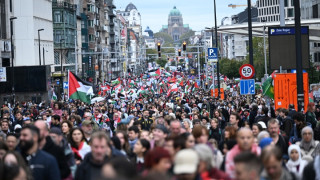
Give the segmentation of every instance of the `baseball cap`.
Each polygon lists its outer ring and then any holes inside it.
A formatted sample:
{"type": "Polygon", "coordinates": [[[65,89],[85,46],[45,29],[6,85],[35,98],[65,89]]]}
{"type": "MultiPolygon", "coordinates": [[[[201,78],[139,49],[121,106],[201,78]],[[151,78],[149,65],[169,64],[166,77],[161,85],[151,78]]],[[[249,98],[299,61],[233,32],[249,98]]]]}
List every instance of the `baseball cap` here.
{"type": "Polygon", "coordinates": [[[91,121],[89,120],[86,120],[82,121],[82,126],[85,126],[91,124],[95,124],[91,121]]]}
{"type": "Polygon", "coordinates": [[[62,135],[62,133],[61,129],[57,128],[58,127],[54,127],[50,129],[50,133],[53,133],[58,135],[62,135]]]}
{"type": "Polygon", "coordinates": [[[266,129],[267,128],[265,123],[263,121],[259,121],[258,124],[260,124],[263,129],[266,129]]]}
{"type": "Polygon", "coordinates": [[[173,168],[174,174],[191,174],[196,172],[198,167],[199,159],[198,155],[194,150],[190,149],[182,149],[184,150],[180,150],[176,155],[174,159],[174,170],[173,168]]]}
{"type": "Polygon", "coordinates": [[[156,125],[155,129],[159,129],[160,130],[164,132],[162,133],[168,134],[169,132],[167,128],[162,124],[157,124],[159,125],[156,125]]]}

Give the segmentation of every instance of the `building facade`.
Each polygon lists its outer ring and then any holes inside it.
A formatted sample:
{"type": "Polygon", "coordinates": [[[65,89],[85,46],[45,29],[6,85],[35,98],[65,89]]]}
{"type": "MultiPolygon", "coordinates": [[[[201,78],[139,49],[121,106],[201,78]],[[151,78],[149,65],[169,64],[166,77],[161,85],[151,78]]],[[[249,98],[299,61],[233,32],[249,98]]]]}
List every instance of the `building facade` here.
{"type": "MultiPolygon", "coordinates": [[[[280,21],[280,0],[257,0],[257,3],[256,3],[258,10],[258,21],[261,22],[269,22],[280,21]]],[[[293,0],[284,0],[285,21],[286,20],[294,20],[294,9],[293,0]]],[[[301,1],[301,5],[303,2],[304,1],[301,1]]]]}
{"type": "Polygon", "coordinates": [[[189,24],[183,24],[183,18],[181,12],[174,6],[172,10],[170,12],[168,18],[168,25],[162,25],[162,30],[161,28],[160,32],[164,32],[169,34],[173,39],[176,43],[177,42],[180,40],[181,35],[190,31],[192,30],[189,28],[189,24]]]}
{"type": "Polygon", "coordinates": [[[30,66],[39,65],[40,61],[39,56],[41,59],[41,65],[46,64],[46,65],[53,64],[53,37],[52,33],[53,29],[52,20],[52,13],[51,11],[52,5],[51,1],[45,0],[40,0],[36,2],[32,0],[17,0],[13,1],[1,0],[0,3],[1,8],[0,12],[1,16],[0,19],[1,26],[0,35],[1,53],[0,55],[1,59],[0,66],[10,66],[11,51],[10,32],[10,17],[16,17],[16,19],[12,20],[13,28],[13,36],[12,36],[14,48],[14,66],[30,66]],[[39,50],[39,41],[38,30],[43,28],[44,30],[40,32],[40,53],[39,50]]]}

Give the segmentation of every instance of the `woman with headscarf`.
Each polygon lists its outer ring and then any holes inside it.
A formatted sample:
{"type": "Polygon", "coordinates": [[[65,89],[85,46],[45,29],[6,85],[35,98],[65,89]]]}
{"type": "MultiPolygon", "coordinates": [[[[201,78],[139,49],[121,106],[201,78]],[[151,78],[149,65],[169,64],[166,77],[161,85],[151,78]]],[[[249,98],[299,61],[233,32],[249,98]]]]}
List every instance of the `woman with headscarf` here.
{"type": "Polygon", "coordinates": [[[286,166],[290,172],[294,173],[298,178],[301,178],[303,173],[304,168],[306,167],[308,163],[307,161],[302,159],[301,157],[301,153],[300,148],[298,145],[294,144],[292,145],[290,145],[288,149],[289,160],[286,164],[286,166]]]}
{"type": "MultiPolygon", "coordinates": [[[[302,138],[303,139],[299,142],[296,142],[296,144],[300,147],[301,151],[302,159],[306,160],[309,162],[311,162],[315,156],[314,157],[314,152],[316,148],[319,143],[319,141],[315,141],[313,137],[314,135],[312,128],[308,126],[307,126],[303,128],[301,132],[302,138]]],[[[320,146],[319,148],[316,149],[320,149],[320,146]]]]}

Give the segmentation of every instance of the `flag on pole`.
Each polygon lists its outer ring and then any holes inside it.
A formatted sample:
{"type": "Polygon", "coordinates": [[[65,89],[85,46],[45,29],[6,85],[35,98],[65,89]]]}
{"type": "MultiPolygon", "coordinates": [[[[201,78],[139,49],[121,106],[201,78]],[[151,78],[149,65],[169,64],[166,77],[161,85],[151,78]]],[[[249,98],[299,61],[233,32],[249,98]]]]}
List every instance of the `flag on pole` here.
{"type": "Polygon", "coordinates": [[[160,76],[161,74],[160,68],[155,71],[149,71],[150,76],[160,76]]]}
{"type": "Polygon", "coordinates": [[[57,100],[57,97],[53,89],[52,101],[53,100],[57,100]]]}
{"type": "Polygon", "coordinates": [[[68,80],[69,84],[68,89],[68,94],[70,99],[78,99],[82,101],[90,104],[91,102],[91,98],[94,94],[93,95],[93,90],[92,85],[88,83],[83,81],[78,77],[71,72],[69,70],[68,80]]]}
{"type": "Polygon", "coordinates": [[[112,86],[113,85],[116,85],[120,83],[120,78],[118,78],[116,79],[111,81],[112,86]]]}
{"type": "Polygon", "coordinates": [[[274,99],[274,88],[272,84],[273,80],[272,77],[268,77],[266,81],[263,83],[262,87],[263,91],[263,95],[270,97],[272,99],[274,99]]]}

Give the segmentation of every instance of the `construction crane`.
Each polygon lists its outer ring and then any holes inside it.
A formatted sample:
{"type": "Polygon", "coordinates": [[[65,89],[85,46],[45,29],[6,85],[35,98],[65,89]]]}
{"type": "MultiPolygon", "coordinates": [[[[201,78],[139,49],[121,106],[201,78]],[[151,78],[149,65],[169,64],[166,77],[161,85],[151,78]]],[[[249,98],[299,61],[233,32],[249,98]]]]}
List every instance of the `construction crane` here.
{"type": "Polygon", "coordinates": [[[241,5],[229,4],[228,7],[236,8],[237,7],[243,7],[241,6],[245,7],[248,5],[241,5]]]}

